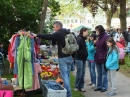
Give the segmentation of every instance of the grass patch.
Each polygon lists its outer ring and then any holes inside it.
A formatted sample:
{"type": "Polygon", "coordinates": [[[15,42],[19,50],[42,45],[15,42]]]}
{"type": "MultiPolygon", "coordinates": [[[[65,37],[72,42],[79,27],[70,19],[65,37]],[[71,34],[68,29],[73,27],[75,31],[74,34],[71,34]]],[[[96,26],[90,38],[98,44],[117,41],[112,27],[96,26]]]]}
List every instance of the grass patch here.
{"type": "Polygon", "coordinates": [[[72,93],[72,97],[84,97],[82,93],[79,91],[74,91],[75,83],[75,77],[76,76],[72,75],[72,72],[70,76],[70,81],[72,93]]]}
{"type": "MultiPolygon", "coordinates": [[[[84,97],[82,93],[78,91],[74,91],[75,83],[75,77],[71,72],[70,77],[70,81],[72,93],[72,97],[84,97]]],[[[9,62],[7,61],[5,61],[5,65],[6,69],[4,71],[2,75],[3,78],[8,78],[6,79],[11,80],[12,77],[13,79],[13,74],[9,74],[9,62]]],[[[31,95],[31,97],[43,97],[42,94],[37,94],[35,95],[31,95]]],[[[13,96],[16,97],[18,96],[13,96]]]]}
{"type": "Polygon", "coordinates": [[[129,77],[130,77],[130,58],[128,58],[127,54],[125,57],[125,64],[124,65],[120,64],[120,71],[125,75],[129,77]]]}

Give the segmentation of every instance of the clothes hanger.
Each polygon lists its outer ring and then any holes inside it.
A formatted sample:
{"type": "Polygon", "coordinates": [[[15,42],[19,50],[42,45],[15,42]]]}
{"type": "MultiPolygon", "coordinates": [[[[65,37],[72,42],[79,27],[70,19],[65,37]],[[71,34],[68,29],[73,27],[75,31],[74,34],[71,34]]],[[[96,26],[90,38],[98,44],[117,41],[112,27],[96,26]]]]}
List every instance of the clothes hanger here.
{"type": "Polygon", "coordinates": [[[20,34],[30,36],[28,37],[33,38],[35,37],[30,35],[30,31],[28,31],[28,32],[24,30],[20,30],[20,32],[19,30],[17,35],[19,35],[20,34]]]}

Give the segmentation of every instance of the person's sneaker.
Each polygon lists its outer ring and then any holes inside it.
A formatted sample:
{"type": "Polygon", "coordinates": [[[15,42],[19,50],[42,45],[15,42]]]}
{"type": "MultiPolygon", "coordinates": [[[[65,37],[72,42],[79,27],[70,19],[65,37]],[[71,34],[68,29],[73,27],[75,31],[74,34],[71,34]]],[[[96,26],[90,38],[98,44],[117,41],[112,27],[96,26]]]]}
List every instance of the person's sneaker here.
{"type": "Polygon", "coordinates": [[[92,89],[95,89],[96,87],[96,85],[94,84],[92,84],[92,89]]]}
{"type": "Polygon", "coordinates": [[[79,91],[86,92],[86,89],[82,88],[78,90],[81,90],[79,91]]]}
{"type": "Polygon", "coordinates": [[[76,91],[80,90],[78,88],[74,88],[75,92],[76,91]]]}
{"type": "Polygon", "coordinates": [[[106,94],[106,95],[110,93],[111,93],[111,91],[107,91],[106,94]]]}
{"type": "Polygon", "coordinates": [[[106,96],[112,96],[116,95],[116,93],[110,92],[111,93],[106,93],[106,96]]]}
{"type": "Polygon", "coordinates": [[[90,82],[86,85],[92,85],[92,82],[90,82]]]}
{"type": "Polygon", "coordinates": [[[108,93],[107,91],[106,96],[109,95],[109,91],[108,93]]]}

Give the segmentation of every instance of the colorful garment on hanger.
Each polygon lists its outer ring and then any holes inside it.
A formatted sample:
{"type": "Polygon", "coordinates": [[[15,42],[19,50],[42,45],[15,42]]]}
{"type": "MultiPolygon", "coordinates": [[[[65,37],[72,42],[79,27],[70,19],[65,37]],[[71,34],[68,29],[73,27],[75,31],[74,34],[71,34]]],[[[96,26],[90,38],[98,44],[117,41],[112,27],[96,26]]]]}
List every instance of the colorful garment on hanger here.
{"type": "MultiPolygon", "coordinates": [[[[15,53],[14,62],[14,74],[18,75],[18,68],[17,57],[17,53],[18,49],[15,49],[15,53]]],[[[15,48],[18,48],[20,43],[20,37],[18,35],[16,38],[15,44],[15,48]]]]}
{"type": "Polygon", "coordinates": [[[30,50],[31,52],[31,58],[32,70],[33,75],[34,73],[34,60],[33,62],[34,58],[34,48],[35,50],[34,45],[34,38],[30,38],[30,42],[31,46],[30,44],[31,48],[30,50]]]}
{"type": "MultiPolygon", "coordinates": [[[[30,38],[29,36],[31,43],[30,42],[31,48],[31,50],[30,48],[31,54],[31,58],[32,70],[32,74],[34,74],[34,61],[33,63],[35,53],[34,50],[35,50],[34,45],[34,38],[30,38]]],[[[16,51],[17,53],[17,49],[15,49],[15,53],[14,54],[16,55],[12,55],[15,56],[14,59],[14,74],[16,74],[17,76],[18,72],[17,61],[17,55],[16,51]]],[[[15,40],[16,40],[14,44],[15,44],[14,48],[11,49],[17,48],[18,48],[18,47],[20,43],[20,37],[18,35],[15,40]]]]}
{"type": "Polygon", "coordinates": [[[32,79],[32,70],[31,59],[31,55],[30,46],[31,48],[30,44],[31,46],[30,42],[30,38],[27,36],[20,35],[20,44],[18,48],[16,49],[18,49],[17,53],[17,57],[18,69],[18,74],[19,86],[22,88],[23,70],[22,72],[23,68],[23,63],[24,65],[24,88],[26,89],[30,89],[32,86],[32,82],[33,84],[32,79]],[[24,57],[24,62],[23,60],[24,57]]]}
{"type": "Polygon", "coordinates": [[[14,56],[12,54],[12,48],[15,41],[16,36],[14,34],[11,39],[9,41],[10,43],[8,49],[8,59],[10,63],[14,63],[14,56]]]}
{"type": "Polygon", "coordinates": [[[42,71],[41,67],[39,63],[34,63],[34,72],[33,81],[33,85],[31,89],[25,91],[30,91],[40,89],[40,85],[38,77],[38,74],[42,72],[42,71]]]}

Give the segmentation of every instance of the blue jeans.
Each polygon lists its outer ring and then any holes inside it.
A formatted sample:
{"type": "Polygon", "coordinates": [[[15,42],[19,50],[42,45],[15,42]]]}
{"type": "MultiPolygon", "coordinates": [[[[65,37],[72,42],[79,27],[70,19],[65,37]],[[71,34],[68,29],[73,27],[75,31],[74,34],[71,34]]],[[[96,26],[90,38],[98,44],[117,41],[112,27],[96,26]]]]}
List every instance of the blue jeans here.
{"type": "Polygon", "coordinates": [[[96,86],[96,77],[95,66],[95,62],[92,62],[88,61],[88,65],[90,74],[91,81],[93,85],[94,83],[96,86]]]}
{"type": "Polygon", "coordinates": [[[73,63],[72,57],[70,55],[69,57],[61,58],[59,58],[59,63],[60,73],[64,83],[64,86],[67,90],[67,97],[71,97],[71,93],[70,82],[70,74],[71,66],[73,63]]]}
{"type": "Polygon", "coordinates": [[[73,64],[71,66],[71,71],[75,71],[75,61],[73,59],[73,64]]]}
{"type": "Polygon", "coordinates": [[[76,77],[75,88],[79,88],[78,89],[84,88],[84,80],[86,68],[86,61],[79,60],[75,60],[75,62],[77,70],[76,77]]]}
{"type": "Polygon", "coordinates": [[[96,63],[98,76],[97,81],[97,88],[102,89],[103,89],[107,90],[108,86],[107,72],[104,67],[105,65],[105,63],[96,63]]]}

